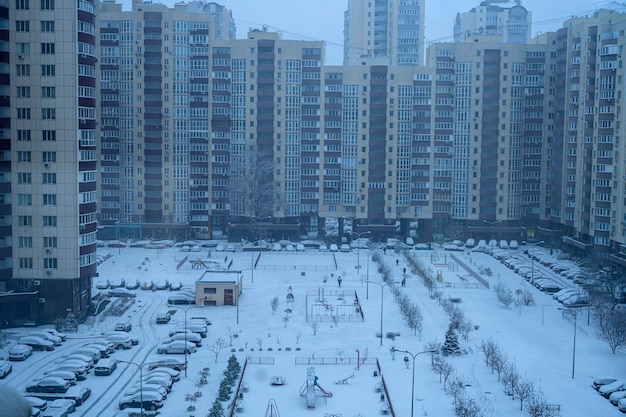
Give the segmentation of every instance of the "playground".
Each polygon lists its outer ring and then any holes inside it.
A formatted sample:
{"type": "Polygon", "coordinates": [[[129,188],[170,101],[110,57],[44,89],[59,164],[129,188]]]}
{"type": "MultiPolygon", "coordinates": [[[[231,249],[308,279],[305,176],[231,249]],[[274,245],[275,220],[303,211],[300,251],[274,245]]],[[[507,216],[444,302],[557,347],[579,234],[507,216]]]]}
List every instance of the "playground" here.
{"type": "Polygon", "coordinates": [[[301,357],[286,353],[282,355],[278,354],[273,357],[249,357],[244,369],[241,386],[237,394],[235,414],[240,416],[253,415],[264,417],[285,417],[302,415],[308,410],[313,412],[306,415],[329,417],[348,417],[389,414],[389,406],[375,359],[363,359],[357,357],[357,352],[346,352],[350,357],[335,357],[331,358],[301,357]]]}

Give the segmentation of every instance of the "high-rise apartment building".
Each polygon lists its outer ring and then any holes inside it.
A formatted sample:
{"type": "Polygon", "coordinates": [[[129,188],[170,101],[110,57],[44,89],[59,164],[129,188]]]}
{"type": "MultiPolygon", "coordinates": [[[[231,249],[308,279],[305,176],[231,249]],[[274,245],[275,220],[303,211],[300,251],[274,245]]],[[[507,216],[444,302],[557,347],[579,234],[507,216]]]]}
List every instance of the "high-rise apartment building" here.
{"type": "Polygon", "coordinates": [[[468,12],[458,13],[454,25],[454,42],[465,42],[476,36],[490,36],[500,42],[511,43],[528,43],[531,39],[531,33],[532,13],[522,6],[520,0],[515,0],[516,4],[511,6],[499,5],[509,3],[509,0],[487,0],[481,2],[479,6],[473,8],[468,12]]]}
{"type": "Polygon", "coordinates": [[[132,11],[122,11],[122,6],[112,1],[105,1],[100,16],[100,94],[101,104],[100,147],[101,175],[99,223],[103,237],[186,236],[190,230],[195,236],[206,236],[209,219],[207,215],[210,123],[210,86],[220,78],[220,73],[211,73],[210,50],[212,42],[217,39],[231,39],[235,34],[233,19],[229,10],[214,3],[180,3],[171,8],[164,5],[134,2],[132,11]]]}
{"type": "Polygon", "coordinates": [[[13,323],[17,320],[49,321],[66,316],[69,311],[80,318],[85,315],[90,302],[92,277],[96,274],[97,193],[96,189],[97,163],[96,157],[97,129],[96,105],[97,101],[96,64],[98,58],[96,7],[94,0],[82,0],[71,2],[48,0],[34,1],[18,0],[4,3],[0,8],[0,19],[4,20],[2,32],[4,71],[2,82],[4,110],[0,130],[2,161],[0,168],[2,191],[2,206],[0,234],[0,311],[2,323],[13,323]]]}
{"type": "Polygon", "coordinates": [[[380,65],[422,65],[424,57],[424,42],[425,0],[406,0],[402,1],[380,0],[349,0],[348,9],[344,15],[344,65],[361,65],[365,62],[380,65]]]}

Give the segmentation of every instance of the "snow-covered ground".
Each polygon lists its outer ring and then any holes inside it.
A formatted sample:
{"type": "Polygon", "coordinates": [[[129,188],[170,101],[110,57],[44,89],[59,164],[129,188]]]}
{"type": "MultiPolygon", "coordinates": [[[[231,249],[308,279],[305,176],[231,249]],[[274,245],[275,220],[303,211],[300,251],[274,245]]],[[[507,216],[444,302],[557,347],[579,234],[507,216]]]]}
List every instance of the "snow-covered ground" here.
{"type": "MultiPolygon", "coordinates": [[[[137,291],[134,305],[121,317],[134,325],[131,334],[141,339],[139,345],[124,351],[116,351],[112,357],[137,364],[122,364],[114,374],[103,378],[92,375],[78,384],[90,387],[94,395],[72,415],[81,416],[96,415],[104,417],[126,415],[117,408],[118,399],[138,378],[138,366],[164,358],[154,349],[172,328],[183,326],[185,308],[188,316],[205,315],[213,321],[199,351],[189,356],[189,369],[174,386],[160,413],[165,416],[206,416],[217,395],[228,359],[233,353],[245,370],[243,379],[249,387],[243,394],[243,410],[236,415],[270,416],[273,405],[281,416],[315,415],[348,417],[381,415],[381,408],[389,402],[396,416],[454,416],[452,397],[446,394],[439,375],[432,371],[430,353],[411,356],[401,352],[392,353],[392,348],[416,354],[427,350],[426,344],[442,343],[450,320],[438,300],[430,297],[422,282],[412,274],[404,255],[388,250],[381,260],[392,272],[394,284],[421,311],[424,320],[422,333],[416,335],[406,322],[367,249],[345,253],[295,252],[263,253],[254,271],[250,270],[255,254],[248,252],[220,253],[213,251],[181,252],[177,249],[108,248],[112,256],[100,265],[98,281],[122,277],[131,282],[168,281],[190,286],[205,271],[193,268],[189,260],[211,260],[244,272],[243,289],[239,307],[167,307],[168,291],[137,291]],[[300,393],[309,368],[313,367],[320,386],[333,393],[332,397],[315,396],[314,411],[307,411],[307,396],[300,393]],[[186,395],[201,390],[194,413],[187,411],[186,395]],[[174,315],[169,324],[155,324],[156,313],[170,310],[174,315]],[[207,384],[197,387],[200,369],[211,368],[207,384]],[[383,402],[376,387],[383,378],[388,388],[383,402]],[[226,345],[217,356],[210,349],[221,338],[226,345]],[[284,385],[271,385],[271,376],[284,376],[284,385]],[[280,302],[275,312],[270,305],[276,296],[280,302]],[[405,266],[408,272],[405,288],[401,283],[405,266]],[[395,339],[385,337],[389,331],[396,334],[395,339]],[[188,256],[180,270],[175,266],[188,256]],[[382,306],[382,343],[380,337],[382,306]]],[[[527,411],[520,411],[520,402],[507,395],[497,377],[486,365],[479,347],[485,341],[495,343],[522,378],[544,393],[547,404],[560,405],[562,417],[615,417],[622,414],[590,386],[594,376],[626,377],[626,363],[622,348],[615,355],[595,333],[593,311],[588,325],[586,312],[577,318],[575,360],[573,360],[574,321],[558,309],[562,306],[486,253],[415,251],[408,252],[441,276],[442,299],[453,299],[472,324],[468,339],[458,336],[464,355],[443,357],[453,370],[447,381],[462,380],[466,398],[474,399],[485,417],[528,416],[527,411]],[[499,280],[512,289],[529,288],[534,296],[535,305],[503,307],[492,289],[499,280]],[[477,272],[489,266],[492,276],[482,275],[490,284],[491,289],[480,287],[454,259],[453,255],[477,272]]],[[[3,382],[20,390],[75,347],[110,329],[120,318],[99,315],[82,326],[55,352],[37,352],[25,362],[13,362],[13,372],[3,382]]],[[[7,330],[9,341],[30,329],[7,330]]],[[[516,251],[523,258],[523,247],[516,251]]]]}

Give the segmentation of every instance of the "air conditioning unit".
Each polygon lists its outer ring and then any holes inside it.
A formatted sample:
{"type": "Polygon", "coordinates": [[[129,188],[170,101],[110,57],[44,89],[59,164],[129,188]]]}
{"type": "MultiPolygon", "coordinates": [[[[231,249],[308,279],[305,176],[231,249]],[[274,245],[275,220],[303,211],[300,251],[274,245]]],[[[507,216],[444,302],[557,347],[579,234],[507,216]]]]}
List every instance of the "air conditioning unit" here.
{"type": "Polygon", "coordinates": [[[39,298],[38,300],[39,304],[44,304],[46,301],[46,299],[44,298],[39,298]]]}
{"type": "Polygon", "coordinates": [[[52,249],[50,248],[45,248],[45,252],[47,253],[51,253],[52,249]]]}
{"type": "Polygon", "coordinates": [[[26,57],[25,56],[21,54],[17,56],[19,57],[18,58],[21,60],[22,60],[26,57]]]}
{"type": "Polygon", "coordinates": [[[33,280],[33,286],[40,286],[41,284],[41,280],[33,280]]]}
{"type": "Polygon", "coordinates": [[[52,270],[47,270],[45,271],[46,275],[50,276],[52,274],[52,270]]]}
{"type": "Polygon", "coordinates": [[[50,163],[46,162],[45,161],[44,166],[45,168],[49,168],[50,167],[50,163]]]}

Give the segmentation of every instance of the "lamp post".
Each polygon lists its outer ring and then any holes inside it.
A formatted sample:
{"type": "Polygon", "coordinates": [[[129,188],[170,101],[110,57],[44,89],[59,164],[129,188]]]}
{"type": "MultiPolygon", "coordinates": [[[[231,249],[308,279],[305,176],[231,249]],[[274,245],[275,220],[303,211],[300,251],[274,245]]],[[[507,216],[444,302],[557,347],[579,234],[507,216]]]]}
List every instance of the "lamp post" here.
{"type": "Polygon", "coordinates": [[[187,314],[188,310],[195,309],[199,309],[204,308],[199,306],[186,308],[170,305],[169,308],[173,308],[178,309],[184,311],[184,330],[185,338],[184,336],[185,348],[184,352],[185,360],[185,379],[187,376],[187,343],[187,314]]]}
{"type": "MultiPolygon", "coordinates": [[[[531,252],[530,248],[529,250],[529,256],[531,259],[531,283],[534,282],[534,252],[531,252]]],[[[540,242],[532,243],[531,246],[537,246],[544,243],[544,241],[538,241],[540,242]]]]}
{"type": "Polygon", "coordinates": [[[570,306],[558,309],[563,311],[567,311],[574,319],[574,326],[573,345],[572,368],[572,380],[575,376],[575,369],[576,347],[577,325],[577,316],[582,312],[582,307],[588,306],[584,304],[575,304],[570,306]]]}
{"type": "Polygon", "coordinates": [[[118,363],[123,363],[135,365],[139,369],[140,379],[140,404],[141,402],[140,409],[140,413],[141,417],[145,416],[144,415],[143,391],[143,367],[147,365],[149,365],[149,363],[141,364],[141,365],[135,362],[116,359],[117,364],[118,363]]]}
{"type": "Polygon", "coordinates": [[[381,283],[373,281],[367,281],[367,283],[370,283],[378,285],[381,287],[381,303],[380,324],[380,346],[382,346],[383,334],[383,310],[384,304],[383,305],[384,296],[384,287],[388,285],[385,283],[381,283]]]}
{"type": "Polygon", "coordinates": [[[411,356],[413,360],[412,367],[412,385],[411,408],[411,417],[415,416],[414,415],[414,407],[415,387],[415,361],[416,357],[420,355],[420,354],[431,353],[431,354],[437,352],[434,350],[425,351],[419,352],[414,354],[406,350],[400,350],[393,347],[392,351],[397,352],[402,352],[407,354],[411,356]]]}
{"type": "MultiPolygon", "coordinates": [[[[357,247],[357,272],[360,273],[360,243],[357,247]]],[[[371,231],[366,231],[358,233],[356,232],[351,232],[352,236],[356,235],[358,240],[359,239],[360,239],[362,235],[371,234],[371,231]]]]}
{"type": "Polygon", "coordinates": [[[369,273],[370,253],[370,249],[371,245],[369,243],[368,245],[368,255],[367,259],[366,276],[366,298],[368,301],[369,297],[369,273]]]}
{"type": "Polygon", "coordinates": [[[491,246],[491,253],[493,256],[493,252],[495,244],[494,245],[495,235],[493,229],[495,225],[501,222],[501,220],[491,221],[486,220],[482,220],[482,222],[490,225],[491,233],[491,242],[490,240],[491,246]]]}

